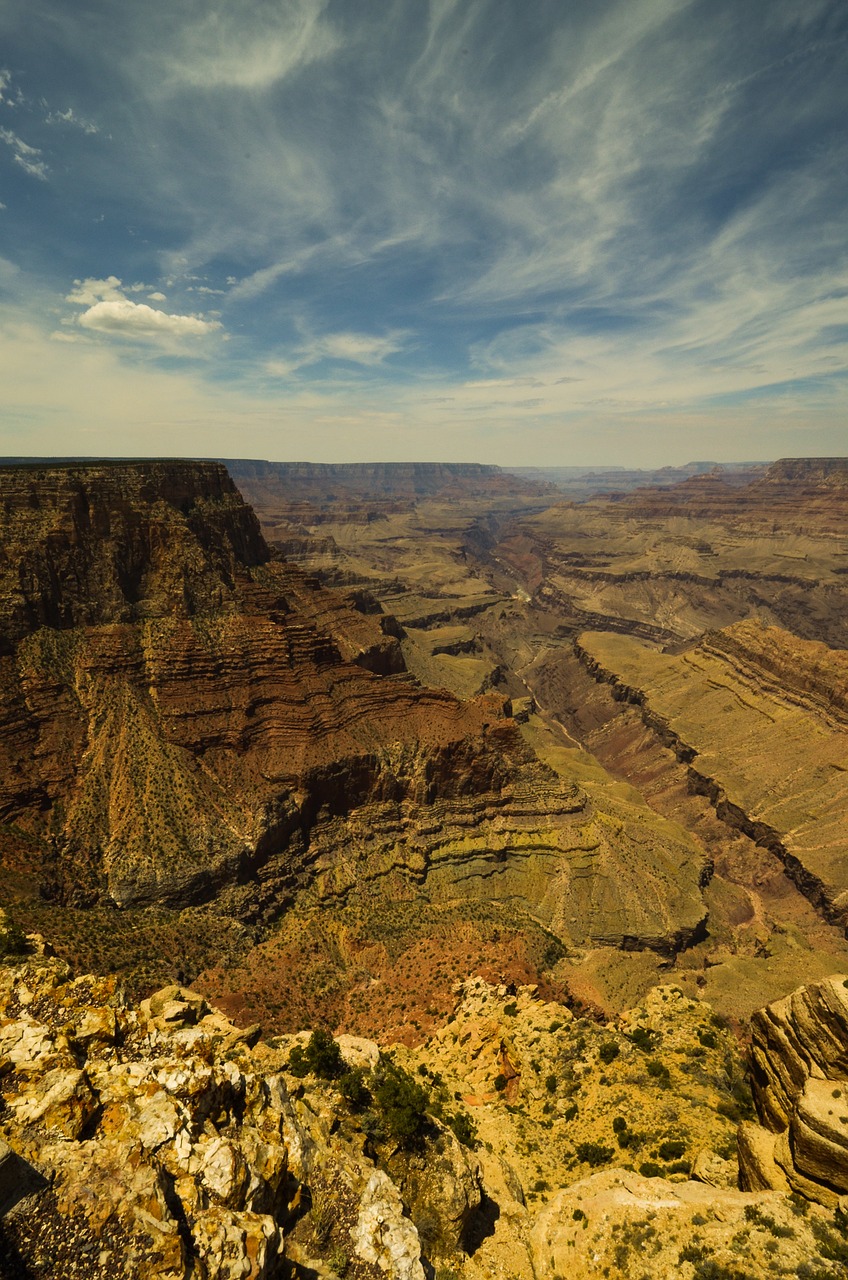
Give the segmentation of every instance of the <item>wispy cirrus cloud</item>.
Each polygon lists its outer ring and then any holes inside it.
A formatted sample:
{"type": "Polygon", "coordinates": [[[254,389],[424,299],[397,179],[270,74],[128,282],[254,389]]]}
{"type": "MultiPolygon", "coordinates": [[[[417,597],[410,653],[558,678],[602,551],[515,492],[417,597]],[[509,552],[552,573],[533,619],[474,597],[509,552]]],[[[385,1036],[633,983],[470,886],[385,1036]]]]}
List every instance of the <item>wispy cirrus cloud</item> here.
{"type": "Polygon", "coordinates": [[[307,369],[326,360],[372,369],[376,369],[392,356],[404,350],[408,343],[409,335],[402,332],[380,335],[352,332],[338,332],[308,338],[286,358],[269,359],[264,366],[264,371],[273,377],[288,377],[299,370],[307,369]]]}
{"type": "Polygon", "coordinates": [[[63,111],[49,111],[45,118],[45,123],[50,124],[70,126],[78,129],[89,136],[96,135],[100,129],[91,121],[81,117],[70,107],[63,111]]]}
{"type": "Polygon", "coordinates": [[[15,163],[29,175],[43,181],[47,181],[48,169],[46,162],[41,158],[42,152],[38,149],[28,144],[10,129],[0,127],[0,141],[4,142],[12,151],[15,163]]]}
{"type": "Polygon", "coordinates": [[[215,0],[211,3],[189,5],[189,18],[179,25],[175,39],[164,60],[158,59],[162,91],[172,93],[186,88],[212,92],[221,89],[261,90],[276,84],[290,74],[330,55],[339,47],[339,35],[324,18],[325,0],[293,0],[285,6],[258,4],[238,8],[215,0]]]}
{"type": "Polygon", "coordinates": [[[505,6],[495,0],[431,0],[354,6],[339,0],[149,1],[143,8],[86,0],[99,40],[58,0],[40,0],[37,40],[27,0],[6,0],[0,22],[15,80],[0,74],[4,223],[29,261],[43,238],[42,279],[59,312],[73,274],[76,315],[63,334],[151,363],[150,351],[217,349],[204,374],[252,396],[255,380],[281,403],[320,404],[328,422],[346,422],[358,404],[364,443],[381,423],[393,446],[423,422],[411,388],[434,421],[506,439],[512,421],[515,450],[548,452],[564,422],[643,424],[652,407],[691,426],[721,405],[773,402],[775,421],[805,396],[809,413],[835,416],[838,381],[848,368],[842,312],[848,253],[844,210],[848,201],[848,13],[838,0],[608,0],[596,5],[505,6]],[[58,227],[56,198],[68,215],[58,227]],[[219,310],[194,313],[200,300],[219,310]]]}

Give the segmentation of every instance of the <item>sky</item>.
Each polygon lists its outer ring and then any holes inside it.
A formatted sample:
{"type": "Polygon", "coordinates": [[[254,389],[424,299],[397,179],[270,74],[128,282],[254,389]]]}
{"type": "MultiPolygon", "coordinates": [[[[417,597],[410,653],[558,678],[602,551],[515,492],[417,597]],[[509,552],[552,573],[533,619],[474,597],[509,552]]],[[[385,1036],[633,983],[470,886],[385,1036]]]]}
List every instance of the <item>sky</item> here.
{"type": "Polygon", "coordinates": [[[31,0],[0,0],[0,455],[220,456],[324,461],[435,460],[541,466],[640,466],[848,454],[848,5],[840,0],[31,0]]]}

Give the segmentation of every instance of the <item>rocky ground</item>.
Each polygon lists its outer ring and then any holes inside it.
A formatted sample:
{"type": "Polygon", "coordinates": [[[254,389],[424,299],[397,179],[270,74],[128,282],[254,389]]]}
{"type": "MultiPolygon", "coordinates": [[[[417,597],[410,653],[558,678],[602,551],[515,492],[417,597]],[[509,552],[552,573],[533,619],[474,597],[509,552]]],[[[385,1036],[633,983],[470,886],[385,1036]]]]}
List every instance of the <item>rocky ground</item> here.
{"type": "MultiPolygon", "coordinates": [[[[448,1025],[415,1049],[382,1050],[369,1040],[301,1034],[263,1040],[260,1027],[238,1028],[190,989],[172,985],[136,1007],[113,979],[74,975],[34,937],[25,956],[8,952],[0,971],[0,1273],[7,1280],[195,1280],[272,1280],[277,1276],[335,1280],[533,1280],[598,1276],[747,1280],[779,1275],[832,1280],[847,1273],[848,1243],[837,1185],[848,1185],[848,1149],[824,1162],[815,1141],[785,1146],[781,1186],[762,1177],[765,1129],[744,1121],[740,1141],[743,1183],[758,1190],[737,1190],[737,1125],[751,1107],[737,1041],[708,1007],[667,986],[614,1022],[589,1021],[527,986],[514,991],[477,980],[461,985],[448,1025]]],[[[755,1094],[764,1124],[786,1123],[774,1098],[811,1128],[812,1086],[842,1098],[848,1001],[841,978],[765,1012],[756,1050],[755,1094]],[[787,1094],[785,1082],[801,1046],[811,1046],[814,1078],[787,1094]]],[[[826,1125],[838,1132],[843,1104],[833,1102],[826,1125]]]]}

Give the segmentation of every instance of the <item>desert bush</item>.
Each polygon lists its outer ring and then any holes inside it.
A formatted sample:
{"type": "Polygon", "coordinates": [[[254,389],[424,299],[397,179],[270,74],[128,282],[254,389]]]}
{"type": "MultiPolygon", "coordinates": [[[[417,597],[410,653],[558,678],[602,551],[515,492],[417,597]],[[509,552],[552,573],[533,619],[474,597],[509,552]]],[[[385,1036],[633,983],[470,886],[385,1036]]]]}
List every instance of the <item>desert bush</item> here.
{"type": "Polygon", "coordinates": [[[464,1112],[459,1112],[446,1117],[446,1123],[461,1144],[475,1151],[479,1145],[477,1127],[474,1121],[464,1112]]]}
{"type": "Polygon", "coordinates": [[[576,1153],[579,1160],[593,1167],[608,1163],[611,1159],[614,1153],[612,1148],[595,1142],[584,1142],[576,1145],[576,1153]]]}
{"type": "Polygon", "coordinates": [[[365,1069],[360,1067],[351,1069],[340,1076],[338,1083],[339,1090],[353,1111],[361,1111],[371,1100],[371,1093],[365,1081],[366,1075],[365,1069]]]}
{"type": "Polygon", "coordinates": [[[615,1060],[619,1055],[620,1051],[619,1046],[613,1041],[607,1041],[600,1046],[599,1051],[599,1057],[602,1062],[608,1064],[615,1060]]]}
{"type": "Polygon", "coordinates": [[[323,1079],[330,1080],[336,1079],[344,1073],[345,1065],[339,1047],[332,1035],[324,1029],[318,1028],[313,1031],[306,1046],[295,1045],[290,1052],[288,1067],[293,1074],[301,1077],[311,1072],[323,1079]]]}
{"type": "Polygon", "coordinates": [[[27,953],[29,945],[21,928],[10,918],[6,912],[0,909],[0,962],[7,957],[13,959],[27,953]]]}
{"type": "Polygon", "coordinates": [[[413,1080],[411,1076],[396,1065],[384,1062],[373,1091],[374,1100],[377,1106],[382,1125],[387,1135],[406,1144],[412,1143],[422,1132],[428,1105],[428,1097],[424,1089],[413,1080]]]}
{"type": "Polygon", "coordinates": [[[683,1154],[686,1148],[686,1141],[678,1140],[665,1140],[659,1145],[658,1154],[661,1159],[665,1161],[679,1159],[683,1154]]]}
{"type": "Polygon", "coordinates": [[[651,1052],[658,1045],[660,1038],[659,1033],[644,1027],[637,1027],[631,1032],[629,1037],[632,1043],[638,1048],[644,1052],[651,1052]]]}
{"type": "Polygon", "coordinates": [[[654,1078],[661,1087],[668,1087],[670,1080],[670,1073],[668,1067],[663,1063],[656,1059],[649,1059],[646,1063],[646,1069],[650,1077],[654,1078]]]}

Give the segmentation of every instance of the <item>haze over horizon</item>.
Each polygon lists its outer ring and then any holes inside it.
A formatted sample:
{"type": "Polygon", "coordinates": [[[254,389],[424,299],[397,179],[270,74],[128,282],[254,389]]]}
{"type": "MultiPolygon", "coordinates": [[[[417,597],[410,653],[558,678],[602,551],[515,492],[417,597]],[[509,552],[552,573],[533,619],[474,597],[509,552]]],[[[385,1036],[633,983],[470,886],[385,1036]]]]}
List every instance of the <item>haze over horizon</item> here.
{"type": "Polygon", "coordinates": [[[8,0],[0,12],[0,449],[4,455],[168,455],[339,461],[481,461],[506,466],[679,466],[697,457],[733,461],[844,454],[848,359],[848,138],[848,11],[834,0],[606,0],[600,3],[505,5],[486,0],[345,5],[339,0],[188,0],[177,9],[160,0],[138,7],[83,0],[70,10],[55,0],[8,0]]]}

